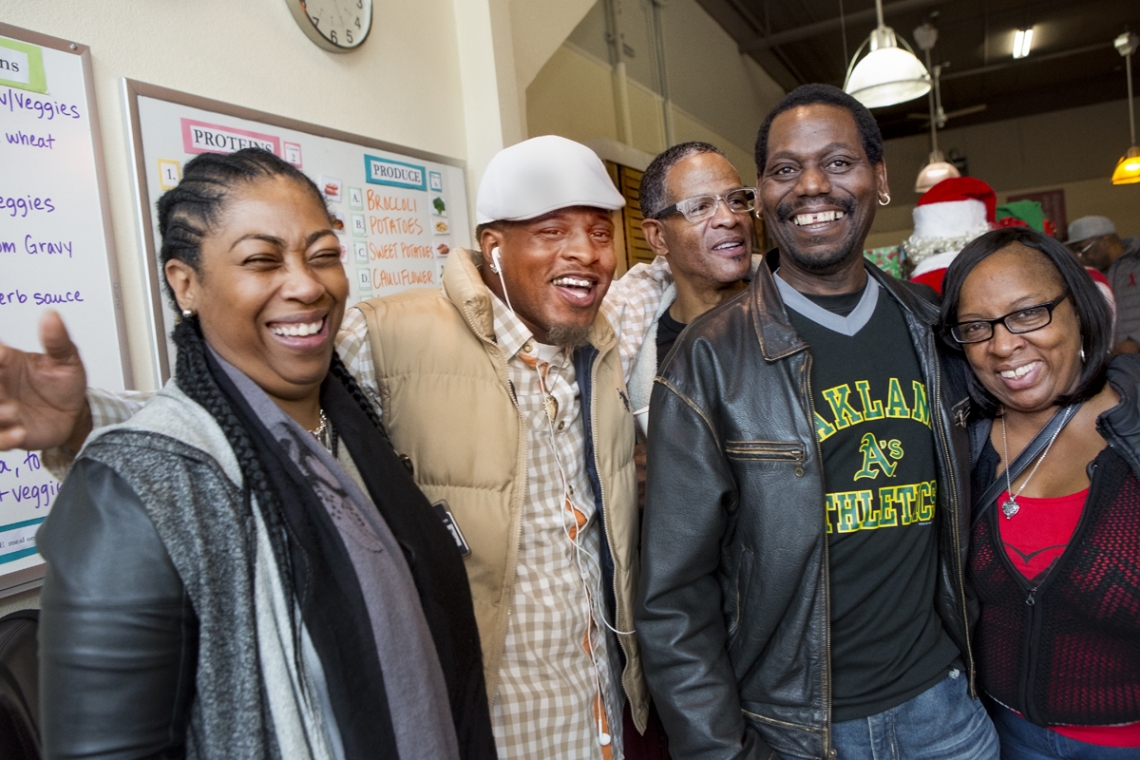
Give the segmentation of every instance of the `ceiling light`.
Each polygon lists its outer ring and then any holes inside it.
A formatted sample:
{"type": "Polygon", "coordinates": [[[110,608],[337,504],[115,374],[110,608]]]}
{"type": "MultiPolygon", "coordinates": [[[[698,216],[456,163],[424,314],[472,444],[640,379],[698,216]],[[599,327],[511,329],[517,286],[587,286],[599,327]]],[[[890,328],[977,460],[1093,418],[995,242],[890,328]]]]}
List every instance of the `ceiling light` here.
{"type": "Polygon", "coordinates": [[[940,150],[933,150],[929,157],[929,163],[921,169],[916,181],[915,189],[916,193],[924,193],[943,180],[950,178],[956,178],[961,176],[959,170],[952,164],[946,161],[940,150]]]}
{"type": "Polygon", "coordinates": [[[1118,36],[1114,41],[1114,45],[1119,52],[1126,60],[1128,103],[1130,126],[1131,146],[1123,157],[1119,160],[1112,176],[1113,185],[1128,184],[1140,183],[1140,146],[1137,145],[1132,95],[1132,83],[1131,60],[1132,53],[1140,46],[1140,38],[1131,32],[1127,32],[1118,36]]]}
{"type": "Polygon", "coordinates": [[[881,0],[876,0],[878,26],[856,52],[848,69],[844,90],[869,108],[880,108],[912,100],[927,94],[931,87],[930,75],[904,40],[896,38],[894,31],[884,24],[881,0]],[[855,65],[863,48],[869,45],[870,53],[855,65]],[[899,40],[908,49],[904,50],[898,47],[899,40]]]}
{"type": "Polygon", "coordinates": [[[1018,29],[1015,33],[1013,48],[1013,58],[1018,59],[1027,57],[1030,51],[1033,35],[1033,28],[1022,30],[1018,29]]]}
{"type": "Polygon", "coordinates": [[[960,171],[952,164],[947,162],[938,147],[937,132],[939,118],[942,114],[942,107],[940,97],[940,71],[945,64],[931,66],[931,50],[936,43],[938,36],[937,29],[928,21],[913,31],[916,42],[924,52],[927,69],[933,73],[933,87],[927,98],[930,111],[931,143],[931,151],[928,164],[922,168],[916,180],[915,189],[916,193],[924,193],[944,179],[961,177],[960,171]]]}
{"type": "Polygon", "coordinates": [[[1113,184],[1129,184],[1140,183],[1140,146],[1132,146],[1128,151],[1125,156],[1120,159],[1114,172],[1112,178],[1113,184]]]}

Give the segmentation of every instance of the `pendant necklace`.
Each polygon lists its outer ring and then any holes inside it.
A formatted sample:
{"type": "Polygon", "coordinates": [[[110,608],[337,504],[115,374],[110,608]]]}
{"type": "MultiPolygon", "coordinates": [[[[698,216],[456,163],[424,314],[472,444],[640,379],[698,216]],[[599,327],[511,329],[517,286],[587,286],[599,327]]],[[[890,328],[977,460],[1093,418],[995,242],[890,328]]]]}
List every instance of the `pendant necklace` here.
{"type": "Polygon", "coordinates": [[[1003,451],[1006,466],[1005,473],[1009,498],[1001,504],[1001,510],[1007,519],[1010,519],[1020,511],[1020,506],[1017,499],[1025,489],[1048,454],[1053,444],[1063,429],[1063,425],[1056,430],[1050,439],[1044,451],[1038,459],[1029,475],[1014,495],[1009,474],[1010,464],[1006,431],[1005,411],[1003,407],[1002,414],[1003,451]]]}
{"type": "Polygon", "coordinates": [[[318,427],[308,431],[315,439],[335,457],[337,456],[338,442],[338,436],[336,432],[329,423],[328,419],[322,407],[319,411],[320,423],[318,427]]]}

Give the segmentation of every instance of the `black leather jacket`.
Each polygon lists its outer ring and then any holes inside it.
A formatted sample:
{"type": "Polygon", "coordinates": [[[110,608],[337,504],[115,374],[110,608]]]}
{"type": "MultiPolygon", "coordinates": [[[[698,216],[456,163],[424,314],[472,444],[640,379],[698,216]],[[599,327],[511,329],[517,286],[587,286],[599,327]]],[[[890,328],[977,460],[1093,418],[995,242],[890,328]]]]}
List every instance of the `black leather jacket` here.
{"type": "MultiPolygon", "coordinates": [[[[830,605],[824,481],[815,428],[810,380],[811,352],[790,323],[771,273],[778,265],[778,252],[772,251],[746,291],[695,321],[678,341],[655,384],[650,407],[647,499],[643,527],[643,561],[636,620],[649,686],[669,735],[671,755],[677,760],[767,758],[775,752],[818,758],[834,757],[831,741],[830,605]]],[[[938,311],[917,286],[895,280],[868,264],[868,272],[902,307],[928,388],[938,460],[939,577],[936,606],[967,664],[974,696],[974,672],[968,621],[977,619],[973,602],[967,600],[964,577],[969,522],[969,457],[964,413],[966,402],[963,384],[951,397],[933,327],[938,311]]]]}

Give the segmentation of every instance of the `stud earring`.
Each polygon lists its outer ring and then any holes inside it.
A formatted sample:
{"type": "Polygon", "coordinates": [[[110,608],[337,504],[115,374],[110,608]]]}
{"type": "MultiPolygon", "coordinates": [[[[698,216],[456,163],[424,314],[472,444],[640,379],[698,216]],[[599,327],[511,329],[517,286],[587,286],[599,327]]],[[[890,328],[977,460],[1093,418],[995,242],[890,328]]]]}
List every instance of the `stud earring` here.
{"type": "Polygon", "coordinates": [[[182,309],[181,314],[184,319],[188,319],[194,315],[193,311],[189,309],[182,309]]]}
{"type": "Polygon", "coordinates": [[[1079,357],[1082,364],[1084,364],[1086,360],[1086,357],[1085,352],[1083,346],[1080,349],[1079,353],[1079,357]]]}

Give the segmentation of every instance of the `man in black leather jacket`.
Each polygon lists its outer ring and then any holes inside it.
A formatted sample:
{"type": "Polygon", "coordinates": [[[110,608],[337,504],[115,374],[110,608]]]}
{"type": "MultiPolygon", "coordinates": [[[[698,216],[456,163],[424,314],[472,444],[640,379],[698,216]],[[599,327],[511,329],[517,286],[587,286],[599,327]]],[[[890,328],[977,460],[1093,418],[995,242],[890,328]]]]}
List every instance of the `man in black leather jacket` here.
{"type": "Polygon", "coordinates": [[[650,409],[648,492],[643,527],[643,567],[635,617],[649,685],[667,731],[673,759],[704,758],[997,758],[997,739],[974,690],[969,631],[974,606],[967,598],[963,571],[969,523],[969,459],[963,417],[953,412],[966,393],[951,390],[932,326],[938,316],[932,291],[894,280],[863,260],[862,248],[878,202],[890,202],[880,132],[866,109],[836,88],[811,84],[790,93],[767,118],[756,140],[760,198],[767,228],[777,242],[746,291],[694,321],[678,341],[655,383],[650,409]]]}

